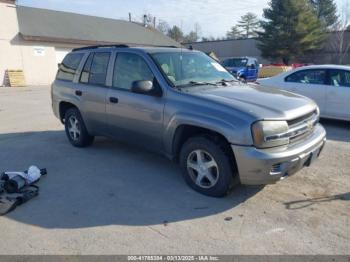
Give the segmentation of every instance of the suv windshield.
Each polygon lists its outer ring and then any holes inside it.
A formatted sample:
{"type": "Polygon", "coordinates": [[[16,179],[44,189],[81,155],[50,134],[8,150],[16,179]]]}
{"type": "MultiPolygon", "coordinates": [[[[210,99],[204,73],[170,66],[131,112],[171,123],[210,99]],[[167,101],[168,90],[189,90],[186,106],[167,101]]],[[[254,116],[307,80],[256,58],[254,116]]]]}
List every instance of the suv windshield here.
{"type": "Polygon", "coordinates": [[[203,53],[197,52],[171,52],[167,53],[155,53],[151,55],[155,60],[164,74],[176,87],[183,86],[190,86],[198,84],[211,84],[223,81],[233,81],[236,79],[229,73],[221,65],[211,58],[203,53]]]}
{"type": "Polygon", "coordinates": [[[232,59],[227,59],[223,61],[223,65],[226,67],[246,67],[248,62],[248,59],[244,58],[232,58],[234,59],[230,58],[232,59]]]}

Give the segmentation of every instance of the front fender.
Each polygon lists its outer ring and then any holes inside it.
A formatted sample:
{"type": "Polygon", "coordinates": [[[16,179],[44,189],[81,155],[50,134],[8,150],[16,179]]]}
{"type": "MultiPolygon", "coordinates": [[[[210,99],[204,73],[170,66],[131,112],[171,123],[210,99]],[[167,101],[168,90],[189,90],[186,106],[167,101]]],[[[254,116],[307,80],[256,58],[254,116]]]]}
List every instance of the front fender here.
{"type": "Polygon", "coordinates": [[[174,151],[173,150],[174,143],[173,143],[176,132],[179,127],[183,125],[188,125],[207,129],[215,132],[220,134],[225,137],[230,144],[241,145],[252,145],[252,140],[249,127],[248,131],[245,124],[238,119],[234,122],[228,122],[222,119],[199,114],[178,113],[172,116],[169,121],[165,128],[163,139],[166,153],[168,155],[172,155],[174,151]]]}

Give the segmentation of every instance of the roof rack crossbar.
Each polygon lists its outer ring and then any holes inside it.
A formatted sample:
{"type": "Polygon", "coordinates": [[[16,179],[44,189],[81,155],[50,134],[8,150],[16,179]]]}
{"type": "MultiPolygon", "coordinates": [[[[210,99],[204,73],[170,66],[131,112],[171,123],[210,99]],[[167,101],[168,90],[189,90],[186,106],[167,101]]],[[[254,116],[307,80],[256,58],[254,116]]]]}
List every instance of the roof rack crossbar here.
{"type": "Polygon", "coordinates": [[[123,44],[113,44],[115,45],[111,44],[113,45],[100,45],[88,46],[77,48],[75,48],[71,51],[75,52],[73,51],[80,51],[90,49],[106,48],[111,47],[122,48],[126,48],[130,46],[123,44]]]}

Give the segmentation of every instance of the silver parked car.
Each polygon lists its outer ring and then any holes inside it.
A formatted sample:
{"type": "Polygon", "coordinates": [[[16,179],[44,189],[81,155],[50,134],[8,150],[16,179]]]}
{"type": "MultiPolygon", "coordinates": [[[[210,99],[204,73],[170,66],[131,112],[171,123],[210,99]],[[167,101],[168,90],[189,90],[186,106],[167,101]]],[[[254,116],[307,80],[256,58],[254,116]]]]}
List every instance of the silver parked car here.
{"type": "Polygon", "coordinates": [[[260,79],[258,81],[261,85],[271,87],[282,89],[303,95],[312,99],[317,103],[320,109],[321,117],[350,121],[350,66],[328,65],[317,65],[302,67],[296,69],[270,78],[260,79]]]}
{"type": "Polygon", "coordinates": [[[325,130],[319,123],[319,110],[314,102],[304,97],[287,92],[266,88],[260,88],[240,83],[217,62],[201,52],[175,48],[138,47],[132,48],[125,46],[96,46],[76,49],[66,56],[58,71],[56,79],[52,85],[52,104],[55,115],[64,123],[67,136],[72,145],[79,147],[91,145],[95,136],[107,136],[158,152],[178,162],[182,168],[184,179],[194,189],[206,195],[218,197],[224,196],[236,182],[249,185],[253,185],[273,183],[293,174],[305,166],[309,166],[320,154],[326,140],[325,130]]]}

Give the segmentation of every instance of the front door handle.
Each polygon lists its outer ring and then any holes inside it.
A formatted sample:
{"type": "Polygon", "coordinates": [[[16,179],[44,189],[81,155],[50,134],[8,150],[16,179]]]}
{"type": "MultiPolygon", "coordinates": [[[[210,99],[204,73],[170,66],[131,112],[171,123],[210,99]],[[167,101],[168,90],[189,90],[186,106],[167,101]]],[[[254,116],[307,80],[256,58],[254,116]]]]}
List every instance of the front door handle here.
{"type": "Polygon", "coordinates": [[[77,96],[82,96],[82,91],[78,90],[76,90],[75,93],[77,96]]]}
{"type": "Polygon", "coordinates": [[[114,97],[110,97],[109,100],[111,103],[118,103],[119,102],[118,98],[114,97]]]}

